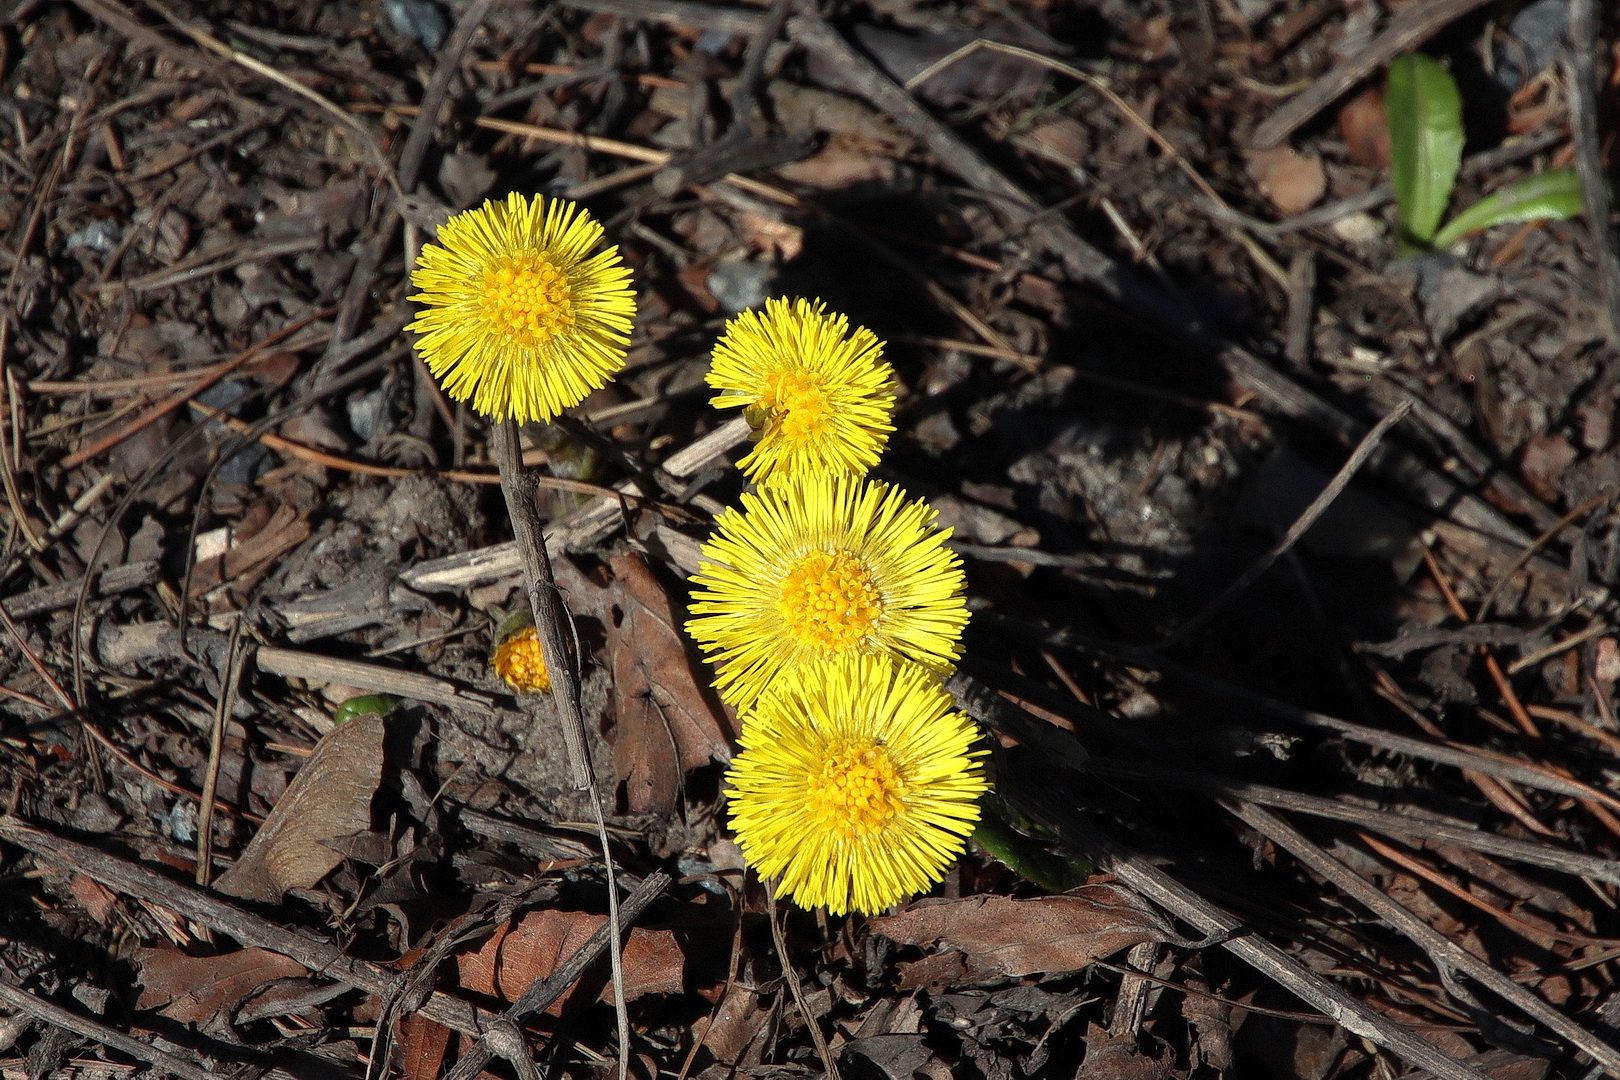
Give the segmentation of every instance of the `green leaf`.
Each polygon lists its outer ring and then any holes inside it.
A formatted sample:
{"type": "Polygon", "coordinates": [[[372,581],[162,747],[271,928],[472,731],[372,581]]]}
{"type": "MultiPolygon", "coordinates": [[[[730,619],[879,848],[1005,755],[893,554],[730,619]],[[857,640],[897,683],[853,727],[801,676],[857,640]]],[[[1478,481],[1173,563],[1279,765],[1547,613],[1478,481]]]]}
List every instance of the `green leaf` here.
{"type": "Polygon", "coordinates": [[[1022,821],[1022,828],[1009,819],[1020,816],[993,795],[981,800],[981,816],[972,838],[988,853],[1027,880],[1052,893],[1060,893],[1084,883],[1093,868],[1088,861],[1061,856],[1027,832],[1033,823],[1022,821]]]}
{"type": "Polygon", "coordinates": [[[1459,214],[1433,237],[1433,247],[1443,251],[1468,235],[1501,224],[1541,220],[1563,220],[1579,216],[1584,208],[1579,180],[1574,169],[1558,169],[1534,175],[1496,191],[1459,214]]]}
{"type": "Polygon", "coordinates": [[[340,704],[334,715],[334,725],[340,725],[357,717],[370,714],[385,716],[398,704],[398,699],[388,695],[362,695],[347,699],[340,704]]]}
{"type": "Polygon", "coordinates": [[[1398,58],[1391,63],[1386,88],[1386,106],[1402,245],[1428,248],[1449,201],[1461,161],[1464,136],[1461,119],[1461,101],[1456,82],[1443,66],[1425,55],[1413,53],[1398,58]]]}
{"type": "Polygon", "coordinates": [[[509,613],[497,608],[490,608],[490,614],[498,621],[494,639],[497,647],[509,638],[523,630],[535,627],[535,621],[527,610],[516,610],[509,613]]]}

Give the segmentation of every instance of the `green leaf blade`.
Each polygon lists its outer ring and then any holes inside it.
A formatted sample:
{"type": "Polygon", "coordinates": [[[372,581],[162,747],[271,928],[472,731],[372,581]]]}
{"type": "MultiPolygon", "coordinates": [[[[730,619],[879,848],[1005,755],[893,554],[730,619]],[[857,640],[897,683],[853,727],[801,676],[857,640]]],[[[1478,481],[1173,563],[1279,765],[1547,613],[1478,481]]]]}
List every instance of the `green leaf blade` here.
{"type": "Polygon", "coordinates": [[[1399,57],[1391,63],[1386,86],[1386,109],[1402,245],[1429,248],[1448,203],[1461,162],[1464,137],[1461,116],[1461,99],[1455,80],[1441,64],[1426,55],[1414,53],[1399,57]]]}
{"type": "Polygon", "coordinates": [[[1578,176],[1574,169],[1557,169],[1534,175],[1505,187],[1480,200],[1458,215],[1433,237],[1435,249],[1444,250],[1471,234],[1497,225],[1540,220],[1564,220],[1580,216],[1584,208],[1578,176]]]}
{"type": "Polygon", "coordinates": [[[386,716],[398,703],[398,699],[388,695],[373,694],[348,698],[340,704],[333,717],[334,725],[341,725],[360,716],[371,714],[386,716]]]}
{"type": "Polygon", "coordinates": [[[994,795],[981,800],[981,816],[972,837],[985,851],[1022,877],[1051,893],[1061,893],[1084,883],[1094,867],[1086,860],[1060,856],[1033,837],[1025,834],[1012,820],[1023,816],[1006,806],[994,795]]]}

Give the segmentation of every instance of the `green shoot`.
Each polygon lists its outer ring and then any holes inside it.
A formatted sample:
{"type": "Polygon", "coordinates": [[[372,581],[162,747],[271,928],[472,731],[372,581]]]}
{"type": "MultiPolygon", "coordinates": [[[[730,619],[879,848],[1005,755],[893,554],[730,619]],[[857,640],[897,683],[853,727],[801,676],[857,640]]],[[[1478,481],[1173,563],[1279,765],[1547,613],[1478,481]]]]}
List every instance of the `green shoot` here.
{"type": "Polygon", "coordinates": [[[1537,174],[1507,186],[1482,199],[1441,227],[1440,223],[1451,200],[1460,165],[1464,140],[1460,94],[1454,78],[1439,62],[1421,54],[1407,54],[1391,62],[1386,88],[1386,105],[1398,218],[1398,244],[1402,255],[1420,251],[1445,251],[1470,234],[1501,224],[1541,220],[1562,220],[1580,215],[1583,207],[1579,181],[1573,170],[1563,169],[1537,174]]]}

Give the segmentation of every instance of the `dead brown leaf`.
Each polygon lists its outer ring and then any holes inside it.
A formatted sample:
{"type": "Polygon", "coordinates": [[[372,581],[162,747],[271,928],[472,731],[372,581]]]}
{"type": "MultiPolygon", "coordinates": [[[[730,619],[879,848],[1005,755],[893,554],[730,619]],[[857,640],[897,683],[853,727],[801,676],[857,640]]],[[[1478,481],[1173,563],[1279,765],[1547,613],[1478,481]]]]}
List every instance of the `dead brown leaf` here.
{"type": "Polygon", "coordinates": [[[1595,664],[1595,677],[1603,682],[1612,685],[1620,678],[1620,645],[1613,636],[1599,639],[1595,664]]]}
{"type": "MultiPolygon", "coordinates": [[[[499,930],[475,950],[457,955],[461,987],[512,1002],[522,995],[534,980],[546,978],[584,945],[607,917],[583,912],[540,910],[527,913],[516,924],[499,930]]],[[[685,954],[674,932],[633,927],[622,951],[626,997],[632,1000],[651,993],[682,993],[684,985],[685,954]]],[[[566,1005],[583,991],[589,1001],[599,995],[610,1004],[613,999],[612,985],[605,985],[607,965],[604,958],[597,971],[583,979],[546,1011],[559,1016],[566,1005]]]]}
{"type": "Polygon", "coordinates": [[[701,1037],[704,1047],[720,1062],[736,1068],[759,1064],[762,1060],[762,1037],[776,1008],[764,999],[756,986],[748,986],[739,981],[732,981],[728,985],[724,996],[710,1018],[698,1022],[696,1033],[701,1037]]]}
{"type": "Polygon", "coordinates": [[[777,176],[789,182],[827,190],[835,190],[864,184],[893,182],[897,172],[897,163],[893,158],[872,152],[869,147],[843,136],[834,136],[817,152],[799,161],[785,164],[775,170],[777,176]]]}
{"type": "Polygon", "coordinates": [[[117,900],[117,894],[94,880],[76,873],[70,879],[69,887],[74,898],[96,921],[105,925],[117,900]]]}
{"type": "Polygon", "coordinates": [[[1279,147],[1255,152],[1251,155],[1247,170],[1261,192],[1282,215],[1289,216],[1302,212],[1320,200],[1326,192],[1326,175],[1320,160],[1314,156],[1302,155],[1287,147],[1279,147]]]}
{"type": "Polygon", "coordinates": [[[748,241],[767,256],[785,262],[796,258],[803,252],[804,232],[802,228],[773,217],[751,211],[745,211],[738,216],[737,225],[748,241]]]}
{"type": "Polygon", "coordinates": [[[1234,1031],[1232,1009],[1228,1002],[1210,994],[1210,987],[1203,977],[1201,960],[1194,958],[1184,967],[1183,980],[1192,992],[1181,996],[1180,1013],[1190,1026],[1189,1055],[1222,1076],[1230,1073],[1234,1066],[1232,1042],[1234,1031]]]}
{"type": "Polygon", "coordinates": [[[841,1048],[841,1056],[856,1067],[862,1075],[879,1076],[892,1080],[909,1080],[920,1073],[927,1075],[925,1067],[934,1055],[922,1034],[880,1034],[852,1039],[841,1048]]]}
{"type": "Polygon", "coordinates": [[[1492,1080],[1544,1080],[1552,1068],[1553,1062],[1545,1058],[1521,1056],[1505,1050],[1495,1049],[1470,1059],[1470,1063],[1474,1064],[1492,1080]]]}
{"type": "Polygon", "coordinates": [[[898,914],[873,918],[870,925],[874,931],[903,944],[939,947],[941,951],[916,963],[902,965],[902,989],[944,982],[974,982],[1046,972],[1071,971],[1145,941],[1186,943],[1144,899],[1114,883],[1083,887],[1070,894],[1021,899],[998,896],[977,896],[959,900],[925,900],[898,914]]]}
{"type": "Polygon", "coordinates": [[[371,799],[382,779],[385,730],[383,718],[370,713],[341,724],[323,738],[237,862],[215,882],[219,890],[233,896],[277,904],[288,888],[311,888],[342,861],[343,856],[325,842],[367,831],[371,824],[371,799]]]}
{"type": "Polygon", "coordinates": [[[1297,1023],[1279,1018],[1251,1014],[1239,1030],[1240,1051],[1245,1050],[1263,1063],[1270,1074],[1308,1080],[1325,1080],[1357,1062],[1357,1055],[1344,1031],[1334,1026],[1297,1023]]]}
{"type": "Polygon", "coordinates": [[[287,504],[280,504],[271,511],[267,502],[256,503],[234,532],[231,547],[222,554],[199,562],[192,573],[191,596],[200,597],[223,583],[230,583],[232,593],[241,599],[275,564],[275,560],[307,539],[311,531],[308,515],[287,504]]]}
{"type": "MultiPolygon", "coordinates": [[[[936,104],[948,106],[968,101],[1007,100],[1034,95],[1039,89],[1046,73],[1036,63],[1024,57],[991,49],[976,49],[939,68],[934,65],[978,37],[1031,47],[1037,43],[1008,23],[990,24],[975,30],[909,32],[879,27],[868,23],[858,23],[852,28],[857,45],[899,81],[908,81],[926,71],[932,72],[913,87],[917,96],[936,104]]],[[[858,93],[857,81],[814,52],[806,63],[811,81],[829,90],[858,93]]]]}
{"type": "Polygon", "coordinates": [[[451,1029],[417,1014],[410,1014],[401,1018],[398,1025],[399,1067],[407,1080],[433,1080],[441,1076],[449,1044],[451,1029]]]}
{"type": "Polygon", "coordinates": [[[1024,131],[1012,136],[1010,141],[1021,148],[1066,169],[1078,167],[1090,149],[1090,136],[1085,126],[1069,116],[1053,116],[1037,121],[1024,131]]]}
{"type": "MultiPolygon", "coordinates": [[[[815,132],[856,143],[881,156],[904,156],[913,150],[914,140],[891,119],[856,98],[779,78],[770,81],[765,89],[776,123],[789,132],[815,132]]],[[[692,88],[687,86],[661,86],[654,89],[647,103],[654,113],[679,121],[685,121],[692,113],[692,88]]],[[[731,99],[738,85],[738,79],[720,79],[718,85],[723,97],[731,99]]]]}
{"type": "Polygon", "coordinates": [[[679,271],[676,276],[677,281],[687,292],[691,300],[696,303],[708,314],[717,314],[721,308],[720,303],[709,290],[706,282],[712,267],[706,260],[691,264],[679,271]]]}
{"type": "Polygon", "coordinates": [[[1531,437],[1525,444],[1521,459],[1521,472],[1526,485],[1536,496],[1549,504],[1556,504],[1561,498],[1560,480],[1578,458],[1578,452],[1562,436],[1555,434],[1539,434],[1531,437]]]}
{"type": "Polygon", "coordinates": [[[1076,1080],[1168,1080],[1174,1073],[1169,1062],[1141,1051],[1135,1034],[1114,1035],[1098,1024],[1090,1023],[1085,1038],[1086,1053],[1076,1080]]]}
{"type": "Polygon", "coordinates": [[[1341,136],[1347,147],[1351,157],[1356,163],[1370,168],[1385,169],[1391,165],[1391,147],[1384,96],[1381,87],[1373,86],[1348,101],[1339,111],[1338,122],[1341,136]]]}
{"type": "Polygon", "coordinates": [[[1131,19],[1126,25],[1125,33],[1132,44],[1136,46],[1143,62],[1153,63],[1173,55],[1176,45],[1172,16],[1167,15],[1157,15],[1152,17],[1131,19]]]}
{"type": "Polygon", "coordinates": [[[228,1023],[240,1006],[272,981],[308,975],[306,969],[295,960],[265,949],[249,948],[218,956],[192,958],[174,947],[142,948],[135,953],[142,989],[136,1009],[158,1008],[161,1016],[206,1028],[228,1023]]]}
{"type": "Polygon", "coordinates": [[[673,603],[639,554],[624,553],[611,558],[619,617],[609,628],[608,645],[613,667],[616,719],[614,745],[616,774],[624,783],[627,808],[633,812],[670,812],[677,804],[681,774],[713,760],[728,760],[731,736],[725,715],[691,657],[673,603]]]}
{"type": "Polygon", "coordinates": [[[800,85],[784,79],[771,80],[766,90],[777,122],[787,130],[820,132],[832,137],[856,140],[875,152],[884,155],[904,156],[913,150],[914,141],[902,128],[882,112],[873,109],[858,99],[819,88],[800,85]]]}

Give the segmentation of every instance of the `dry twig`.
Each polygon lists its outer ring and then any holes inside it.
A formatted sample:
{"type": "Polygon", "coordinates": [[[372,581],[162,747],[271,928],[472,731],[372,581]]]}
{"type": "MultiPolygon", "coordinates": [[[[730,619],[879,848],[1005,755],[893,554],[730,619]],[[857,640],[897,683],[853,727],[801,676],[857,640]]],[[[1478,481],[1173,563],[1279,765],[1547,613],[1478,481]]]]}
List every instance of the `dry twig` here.
{"type": "Polygon", "coordinates": [[[222,1075],[225,1071],[220,1064],[207,1060],[202,1066],[130,1036],[96,1020],[71,1011],[30,993],[12,984],[8,978],[0,977],[0,1003],[39,1020],[90,1039],[185,1080],[211,1080],[222,1075]]]}
{"type": "Polygon", "coordinates": [[[562,732],[575,790],[587,792],[604,860],[611,946],[609,950],[619,1035],[618,1080],[626,1080],[631,1052],[624,988],[622,954],[618,945],[624,924],[620,916],[615,869],[601,797],[594,777],[579,696],[579,671],[571,618],[555,581],[539,515],[535,477],[523,467],[517,422],[509,418],[494,422],[493,451],[524,572],[527,590],[562,732]]]}
{"type": "Polygon", "coordinates": [[[1227,800],[1226,805],[1231,812],[1295,856],[1314,873],[1324,877],[1425,951],[1438,970],[1442,981],[1466,1002],[1470,997],[1455,986],[1455,974],[1465,975],[1557,1034],[1574,1047],[1589,1054],[1612,1073],[1620,1074],[1620,1052],[1484,961],[1441,934],[1375,886],[1310,841],[1277,815],[1257,807],[1227,800]]]}
{"type": "MultiPolygon", "coordinates": [[[[0,817],[0,838],[26,849],[50,864],[84,875],[113,890],[173,911],[246,945],[262,947],[298,961],[308,969],[374,994],[385,995],[397,992],[404,975],[374,963],[350,957],[335,946],[298,931],[288,930],[205,892],[89,846],[46,831],[12,816],[0,817]]],[[[424,1016],[462,1033],[477,1037],[498,1018],[494,1014],[437,990],[420,1009],[424,1016]]]]}
{"type": "MultiPolygon", "coordinates": [[[[552,1004],[609,948],[611,920],[602,924],[580,948],[548,976],[535,979],[521,997],[510,1005],[496,1026],[463,1051],[445,1080],[473,1080],[498,1050],[490,1034],[505,1032],[509,1040],[512,1033],[517,1033],[517,1047],[522,1048],[521,1027],[552,1004]]],[[[647,876],[623,902],[619,910],[621,924],[627,926],[635,921],[650,904],[670,886],[672,878],[661,870],[647,876]]],[[[501,1055],[517,1063],[509,1052],[500,1049],[501,1055]]]]}
{"type": "Polygon", "coordinates": [[[1252,139],[1253,145],[1263,148],[1279,143],[1318,112],[1352,88],[1359,81],[1397,55],[1415,48],[1456,19],[1483,5],[1488,0],[1423,0],[1403,7],[1387,28],[1365,46],[1345,58],[1302,93],[1287,102],[1255,129],[1252,139]]]}
{"type": "Polygon", "coordinates": [[[1166,649],[1178,643],[1205,626],[1234,600],[1251,586],[1307,532],[1340,494],[1375,451],[1385,435],[1411,411],[1411,402],[1402,402],[1371,429],[1331,481],[1305,509],[1280,539],[1222,592],[1158,644],[1157,648],[1166,649]]]}

